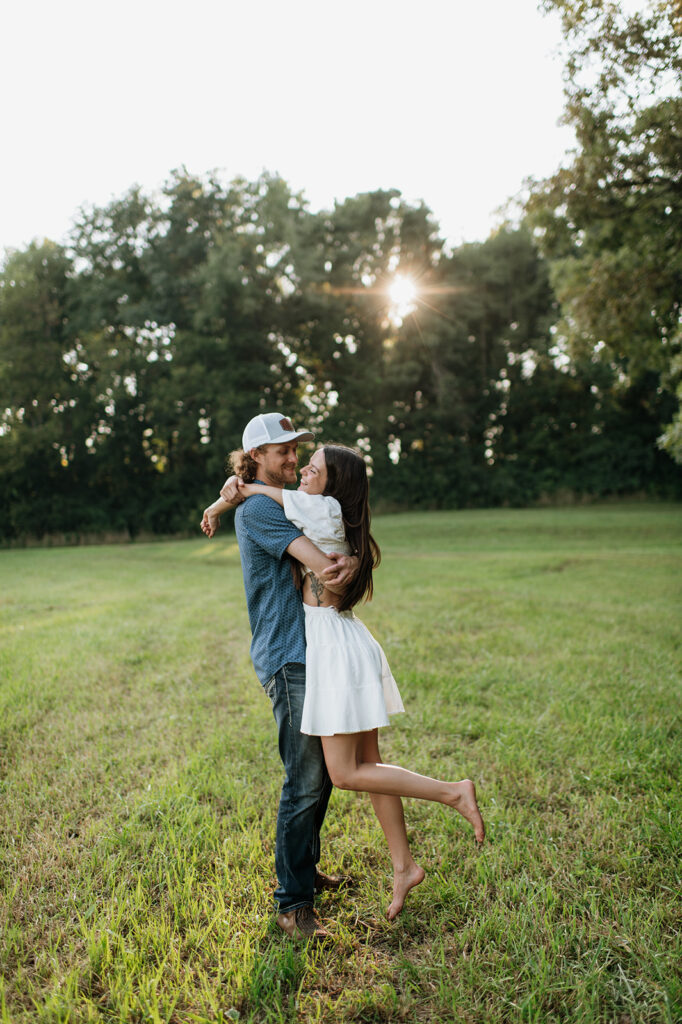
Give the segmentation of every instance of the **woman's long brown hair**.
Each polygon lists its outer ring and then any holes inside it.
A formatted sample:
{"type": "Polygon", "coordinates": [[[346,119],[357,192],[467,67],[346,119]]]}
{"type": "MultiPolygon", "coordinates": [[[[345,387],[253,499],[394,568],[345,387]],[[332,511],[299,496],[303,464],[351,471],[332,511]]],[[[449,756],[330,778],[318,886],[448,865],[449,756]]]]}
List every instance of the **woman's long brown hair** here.
{"type": "Polygon", "coordinates": [[[381,558],[380,548],[370,533],[371,515],[369,501],[369,484],[365,460],[354,450],[341,445],[323,445],[323,451],[327,472],[327,481],[324,494],[335,497],[341,506],[346,538],[353,552],[359,558],[359,569],[344,592],[339,609],[343,611],[351,608],[362,600],[371,600],[373,592],[373,569],[379,565],[381,558]]]}

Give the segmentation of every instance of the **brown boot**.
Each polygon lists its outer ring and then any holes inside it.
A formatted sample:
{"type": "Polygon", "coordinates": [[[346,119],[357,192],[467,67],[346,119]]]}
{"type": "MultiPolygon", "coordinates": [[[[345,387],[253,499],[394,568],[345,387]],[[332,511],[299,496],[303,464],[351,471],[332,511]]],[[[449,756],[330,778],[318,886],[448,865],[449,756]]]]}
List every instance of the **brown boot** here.
{"type": "Polygon", "coordinates": [[[322,925],[312,905],[308,904],[291,911],[282,913],[277,918],[277,923],[291,938],[318,941],[326,940],[330,935],[322,925]]]}
{"type": "Polygon", "coordinates": [[[344,875],[328,875],[316,869],[314,883],[314,888],[315,892],[320,892],[324,890],[338,890],[342,885],[350,883],[350,876],[344,875]]]}

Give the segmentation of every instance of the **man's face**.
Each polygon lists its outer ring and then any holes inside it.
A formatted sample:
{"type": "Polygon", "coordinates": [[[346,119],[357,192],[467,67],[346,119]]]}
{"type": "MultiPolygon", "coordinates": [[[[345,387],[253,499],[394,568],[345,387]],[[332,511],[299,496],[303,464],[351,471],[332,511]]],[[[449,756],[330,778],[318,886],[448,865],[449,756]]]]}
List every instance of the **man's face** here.
{"type": "Polygon", "coordinates": [[[269,444],[260,449],[252,449],[250,453],[258,465],[258,477],[265,483],[271,486],[282,487],[296,482],[297,452],[298,442],[291,442],[282,444],[269,444]]]}

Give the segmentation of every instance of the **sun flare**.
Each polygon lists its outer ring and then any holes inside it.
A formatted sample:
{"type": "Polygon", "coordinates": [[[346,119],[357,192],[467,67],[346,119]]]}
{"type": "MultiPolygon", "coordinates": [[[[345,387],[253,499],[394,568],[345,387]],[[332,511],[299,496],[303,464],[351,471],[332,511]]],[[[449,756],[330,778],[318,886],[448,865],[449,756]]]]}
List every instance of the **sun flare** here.
{"type": "Polygon", "coordinates": [[[417,291],[415,284],[411,279],[402,275],[397,275],[388,290],[389,296],[393,305],[397,307],[406,306],[412,306],[416,297],[417,291]]]}
{"type": "Polygon", "coordinates": [[[408,276],[397,274],[387,291],[391,304],[391,318],[398,324],[402,323],[403,318],[415,309],[417,294],[417,286],[408,276]]]}

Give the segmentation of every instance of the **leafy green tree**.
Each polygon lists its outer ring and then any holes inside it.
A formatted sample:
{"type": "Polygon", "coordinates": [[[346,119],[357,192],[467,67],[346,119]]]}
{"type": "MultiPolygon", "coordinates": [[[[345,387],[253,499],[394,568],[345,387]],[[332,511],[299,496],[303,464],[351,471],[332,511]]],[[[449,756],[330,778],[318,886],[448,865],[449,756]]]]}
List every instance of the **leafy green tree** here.
{"type": "Polygon", "coordinates": [[[24,251],[10,254],[0,277],[0,491],[2,495],[2,534],[9,536],[30,532],[39,535],[47,531],[68,528],[78,493],[87,487],[87,473],[80,439],[84,407],[80,357],[70,321],[71,306],[69,277],[73,267],[64,249],[48,241],[41,245],[33,243],[24,251]]]}
{"type": "MultiPolygon", "coordinates": [[[[670,391],[660,387],[655,362],[602,344],[572,342],[568,366],[552,324],[558,313],[546,266],[529,231],[503,228],[488,240],[447,253],[428,208],[408,203],[394,190],[360,194],[317,214],[275,174],[224,185],[210,176],[198,178],[181,169],[172,174],[161,196],[149,197],[136,188],[104,207],[81,211],[67,250],[48,243],[8,256],[0,280],[0,532],[3,537],[62,530],[175,531],[195,527],[199,510],[218,488],[227,452],[238,443],[244,422],[259,409],[280,408],[322,439],[359,445],[373,465],[375,497],[402,505],[472,505],[527,501],[565,488],[599,494],[650,488],[661,494],[678,494],[665,468],[673,465],[653,446],[656,433],[675,411],[670,391]],[[413,281],[418,290],[413,309],[399,310],[389,292],[397,273],[413,281]]],[[[547,225],[542,244],[552,250],[553,274],[566,285],[570,259],[581,273],[583,237],[572,239],[559,211],[537,205],[534,223],[547,225]]]]}
{"type": "Polygon", "coordinates": [[[326,437],[350,444],[359,444],[373,460],[380,462],[385,457],[390,406],[386,373],[396,328],[391,321],[388,289],[397,271],[417,277],[429,268],[440,248],[433,222],[426,207],[410,207],[395,190],[365,193],[336,204],[333,210],[307,218],[293,262],[299,272],[297,288],[286,304],[290,344],[295,348],[305,384],[304,401],[310,412],[310,423],[326,437]]]}
{"type": "Polygon", "coordinates": [[[481,504],[491,500],[491,468],[507,400],[510,358],[548,349],[550,323],[555,311],[546,269],[528,232],[503,229],[486,242],[464,246],[440,261],[420,281],[421,298],[396,340],[389,368],[389,385],[392,395],[393,448],[391,454],[392,466],[385,464],[381,482],[398,497],[401,489],[415,485],[413,499],[431,504],[481,504]]]}
{"type": "Polygon", "coordinates": [[[168,364],[173,327],[156,318],[155,297],[146,260],[161,214],[157,206],[137,188],[105,207],[83,211],[76,223],[70,242],[77,273],[73,281],[73,327],[76,333],[80,364],[91,404],[91,419],[84,443],[93,464],[93,494],[110,529],[127,530],[132,537],[143,528],[168,528],[169,522],[157,523],[151,516],[152,499],[159,482],[157,477],[166,464],[154,445],[153,402],[169,373],[168,364]]]}
{"type": "Polygon", "coordinates": [[[545,354],[531,364],[520,361],[509,367],[509,387],[500,433],[495,444],[492,491],[495,502],[519,505],[557,495],[596,496],[645,492],[653,495],[678,496],[669,460],[654,445],[661,413],[656,373],[639,377],[637,387],[621,388],[613,368],[603,362],[579,362],[560,368],[545,354]]]}
{"type": "Polygon", "coordinates": [[[533,183],[527,211],[541,248],[551,263],[551,279],[563,311],[558,336],[572,357],[589,360],[595,354],[636,386],[639,378],[651,372],[663,374],[663,383],[670,379],[670,367],[680,349],[680,304],[682,300],[682,204],[679,199],[682,188],[682,27],[679,5],[668,2],[653,3],[644,11],[629,12],[610,0],[545,0],[543,7],[560,14],[567,44],[565,121],[576,130],[576,147],[571,162],[546,181],[533,183]]]}

